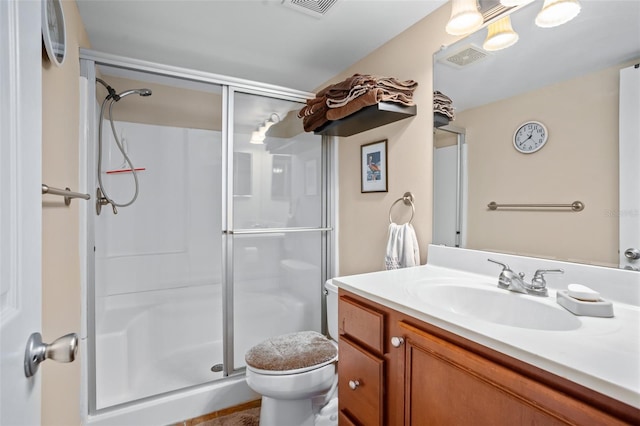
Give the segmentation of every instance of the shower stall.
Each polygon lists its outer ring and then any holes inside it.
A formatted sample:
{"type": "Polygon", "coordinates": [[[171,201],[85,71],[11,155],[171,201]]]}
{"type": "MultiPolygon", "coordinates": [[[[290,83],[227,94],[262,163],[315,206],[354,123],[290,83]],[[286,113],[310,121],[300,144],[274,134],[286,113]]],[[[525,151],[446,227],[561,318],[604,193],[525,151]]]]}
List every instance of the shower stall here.
{"type": "Polygon", "coordinates": [[[329,139],[304,132],[296,114],[312,94],[269,85],[82,50],[81,55],[82,121],[85,135],[81,150],[81,175],[93,197],[82,214],[85,245],[83,277],[86,299],[84,393],[87,399],[87,424],[169,424],[258,398],[244,383],[244,352],[269,336],[303,330],[325,331],[323,282],[331,276],[332,220],[329,139]]]}

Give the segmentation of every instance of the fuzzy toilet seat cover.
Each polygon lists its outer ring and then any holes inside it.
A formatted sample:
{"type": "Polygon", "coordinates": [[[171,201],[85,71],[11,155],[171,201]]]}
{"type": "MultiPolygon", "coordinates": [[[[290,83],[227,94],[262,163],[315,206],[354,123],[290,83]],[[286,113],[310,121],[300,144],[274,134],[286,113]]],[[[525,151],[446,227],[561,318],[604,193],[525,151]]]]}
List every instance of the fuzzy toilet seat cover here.
{"type": "Polygon", "coordinates": [[[337,357],[337,347],[323,335],[314,331],[302,331],[273,337],[254,346],[245,354],[245,360],[248,365],[256,369],[268,371],[284,371],[306,369],[331,362],[337,357]]]}

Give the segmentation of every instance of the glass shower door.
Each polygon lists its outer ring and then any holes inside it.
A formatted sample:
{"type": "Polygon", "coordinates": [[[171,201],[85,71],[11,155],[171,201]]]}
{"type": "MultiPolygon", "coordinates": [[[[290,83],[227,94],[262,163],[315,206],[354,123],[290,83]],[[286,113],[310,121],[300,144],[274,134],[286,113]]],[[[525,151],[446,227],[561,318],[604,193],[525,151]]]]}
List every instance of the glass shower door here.
{"type": "MultiPolygon", "coordinates": [[[[114,126],[117,136],[138,172],[139,193],[134,203],[114,213],[109,205],[103,206],[99,216],[92,212],[95,229],[95,374],[96,394],[95,409],[101,409],[223,378],[222,368],[212,368],[223,363],[222,270],[221,236],[222,162],[222,88],[217,85],[198,83],[104,66],[99,66],[100,76],[118,91],[144,87],[153,91],[149,97],[129,96],[113,107],[114,126]]],[[[116,146],[110,120],[104,117],[102,145],[102,179],[105,189],[114,200],[122,202],[131,198],[134,188],[131,170],[116,146]]],[[[101,85],[97,85],[97,101],[101,103],[107,94],[101,85]]]]}
{"type": "Polygon", "coordinates": [[[303,330],[321,331],[322,323],[321,304],[325,261],[323,243],[326,231],[323,196],[324,163],[322,137],[304,132],[296,113],[304,104],[300,101],[278,99],[247,93],[233,92],[233,137],[232,158],[233,176],[232,217],[228,224],[233,270],[231,282],[233,321],[233,365],[235,370],[245,365],[244,354],[250,347],[271,336],[303,330]]]}

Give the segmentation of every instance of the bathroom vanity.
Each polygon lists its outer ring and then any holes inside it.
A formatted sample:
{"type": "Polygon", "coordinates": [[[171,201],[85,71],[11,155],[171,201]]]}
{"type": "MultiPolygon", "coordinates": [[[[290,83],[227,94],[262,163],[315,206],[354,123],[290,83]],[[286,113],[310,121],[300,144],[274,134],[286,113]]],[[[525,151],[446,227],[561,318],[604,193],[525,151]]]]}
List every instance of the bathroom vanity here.
{"type": "Polygon", "coordinates": [[[429,265],[399,270],[333,278],[339,288],[339,400],[341,425],[514,424],[586,424],[591,425],[640,424],[640,310],[637,299],[640,292],[640,275],[633,272],[477,251],[429,246],[429,265]],[[614,318],[575,316],[556,303],[556,292],[574,282],[579,282],[597,290],[614,305],[614,318]],[[534,269],[562,268],[566,273],[548,278],[549,298],[514,293],[496,287],[499,271],[486,258],[496,259],[531,277],[534,269]]]}

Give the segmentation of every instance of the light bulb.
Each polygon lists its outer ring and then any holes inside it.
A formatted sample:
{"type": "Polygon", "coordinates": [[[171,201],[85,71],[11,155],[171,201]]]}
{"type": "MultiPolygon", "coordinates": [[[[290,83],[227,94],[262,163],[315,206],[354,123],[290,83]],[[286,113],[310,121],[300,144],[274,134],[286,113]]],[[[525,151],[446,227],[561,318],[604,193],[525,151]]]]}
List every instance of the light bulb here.
{"type": "Polygon", "coordinates": [[[520,36],[513,30],[509,15],[494,22],[489,25],[487,37],[483,44],[483,48],[488,51],[497,51],[511,46],[517,42],[520,36]]]}
{"type": "Polygon", "coordinates": [[[264,133],[261,132],[257,130],[252,132],[250,142],[252,144],[263,144],[265,137],[264,133]]]}
{"type": "Polygon", "coordinates": [[[268,120],[262,125],[264,126],[260,127],[264,129],[264,132],[265,134],[267,130],[276,123],[270,120],[268,120]]]}
{"type": "Polygon", "coordinates": [[[555,27],[563,24],[571,20],[579,14],[581,7],[578,0],[545,0],[545,1],[541,10],[536,17],[535,20],[536,25],[543,28],[555,27]]]}
{"type": "Polygon", "coordinates": [[[465,35],[473,32],[481,27],[484,22],[484,18],[478,9],[477,0],[452,0],[452,7],[451,16],[446,26],[447,33],[454,35],[465,35]]]}

